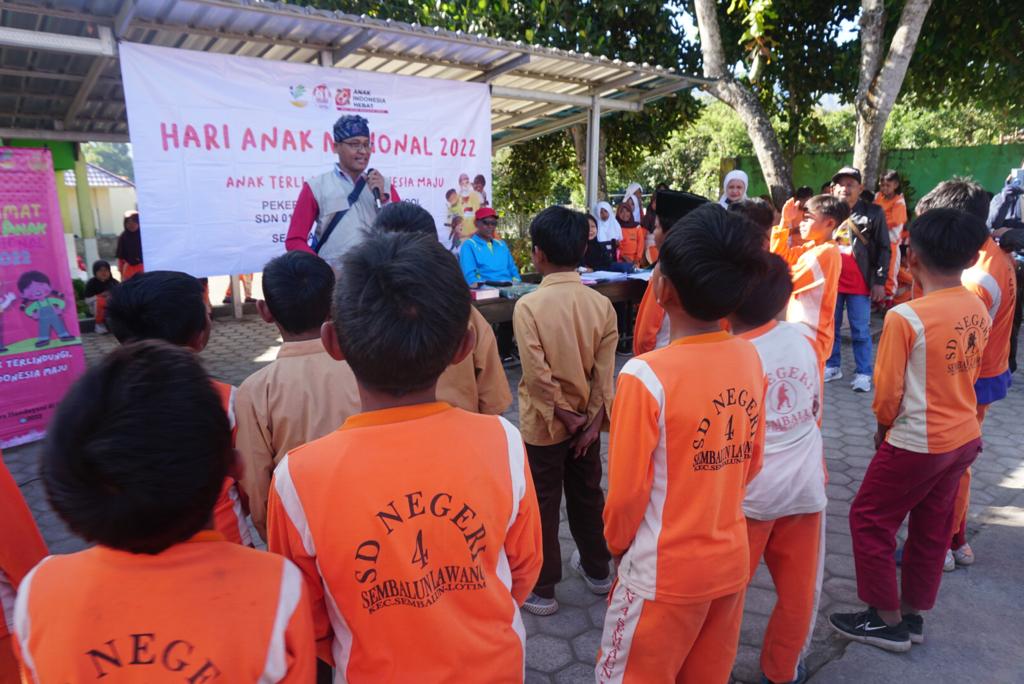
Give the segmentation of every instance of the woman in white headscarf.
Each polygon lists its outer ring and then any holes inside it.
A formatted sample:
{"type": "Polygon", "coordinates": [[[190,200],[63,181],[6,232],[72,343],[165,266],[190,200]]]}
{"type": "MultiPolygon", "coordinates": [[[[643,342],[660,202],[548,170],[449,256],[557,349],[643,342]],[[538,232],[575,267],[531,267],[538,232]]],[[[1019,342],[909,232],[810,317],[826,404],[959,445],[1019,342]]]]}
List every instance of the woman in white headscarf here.
{"type": "Polygon", "coordinates": [[[719,200],[719,204],[724,208],[728,208],[728,205],[737,202],[747,199],[747,191],[749,183],[747,175],[743,170],[735,169],[727,173],[723,181],[722,194],[719,200]]]}
{"type": "Polygon", "coordinates": [[[632,210],[635,223],[640,224],[642,220],[642,187],[639,183],[633,182],[626,189],[623,201],[624,203],[628,199],[632,201],[632,210]]]}
{"type": "Polygon", "coordinates": [[[597,221],[598,231],[596,238],[598,242],[621,241],[622,237],[621,227],[619,223],[616,219],[614,211],[608,202],[599,202],[595,205],[593,214],[597,221]]]}

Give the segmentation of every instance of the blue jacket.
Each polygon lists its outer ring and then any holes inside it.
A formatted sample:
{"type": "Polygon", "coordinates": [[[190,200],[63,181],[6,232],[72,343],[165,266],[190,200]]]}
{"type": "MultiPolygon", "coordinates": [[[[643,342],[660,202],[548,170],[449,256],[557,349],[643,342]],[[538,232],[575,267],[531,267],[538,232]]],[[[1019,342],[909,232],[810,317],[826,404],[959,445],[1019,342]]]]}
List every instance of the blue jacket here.
{"type": "Polygon", "coordinates": [[[507,282],[519,282],[521,278],[508,247],[505,242],[497,238],[489,242],[478,235],[474,235],[469,239],[463,242],[460,248],[459,259],[464,276],[470,285],[486,281],[507,282]]]}

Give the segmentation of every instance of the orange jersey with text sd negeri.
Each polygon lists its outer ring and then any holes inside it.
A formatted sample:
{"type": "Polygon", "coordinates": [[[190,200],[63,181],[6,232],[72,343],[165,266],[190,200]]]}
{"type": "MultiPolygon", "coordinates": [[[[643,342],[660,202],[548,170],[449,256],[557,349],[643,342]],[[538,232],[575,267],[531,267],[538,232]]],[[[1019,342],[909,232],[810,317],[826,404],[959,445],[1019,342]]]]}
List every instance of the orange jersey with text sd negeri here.
{"type": "Polygon", "coordinates": [[[746,523],[742,507],[746,486],[761,468],[764,439],[763,402],[767,384],[757,350],[749,341],[721,332],[681,338],[664,348],[630,360],[621,371],[612,416],[608,472],[609,490],[604,512],[605,536],[612,555],[623,556],[619,566],[619,580],[644,599],[682,603],[708,601],[740,590],[750,578],[746,523]]]}
{"type": "Polygon", "coordinates": [[[319,656],[334,663],[341,681],[523,682],[525,634],[519,608],[536,581],[542,561],[541,527],[532,480],[519,431],[501,417],[472,414],[440,402],[367,412],[349,418],[339,430],[290,452],[277,467],[271,489],[268,516],[269,549],[294,560],[305,575],[311,594],[319,656]]]}
{"type": "Polygon", "coordinates": [[[908,212],[903,194],[895,194],[890,200],[880,192],[875,195],[874,203],[883,209],[890,234],[890,242],[893,246],[897,246],[902,242],[906,232],[906,225],[908,221],[908,212]]]}
{"type": "Polygon", "coordinates": [[[786,321],[806,324],[814,333],[814,345],[821,367],[832,352],[835,333],[834,319],[841,265],[841,256],[837,245],[830,243],[816,245],[808,244],[792,267],[793,292],[786,313],[786,321]]]}
{"type": "Polygon", "coordinates": [[[991,320],[981,300],[962,286],[936,291],[893,308],[886,315],[875,365],[875,394],[873,409],[880,424],[891,426],[885,440],[895,447],[921,453],[944,453],[955,449],[980,436],[974,385],[979,376],[984,351],[989,335],[991,320]]]}
{"type": "MultiPolygon", "coordinates": [[[[3,461],[0,452],[0,607],[4,619],[0,620],[0,645],[9,633],[13,621],[15,593],[23,578],[49,551],[37,527],[34,519],[16,483],[3,461]]],[[[0,654],[0,664],[4,655],[0,654]]]]}
{"type": "Polygon", "coordinates": [[[1012,257],[1005,253],[990,236],[981,248],[977,264],[963,272],[961,281],[966,288],[980,297],[992,320],[992,325],[988,343],[983,354],[980,378],[988,378],[997,376],[1009,369],[1009,353],[1016,298],[1016,277],[1012,257]]]}
{"type": "Polygon", "coordinates": [[[219,533],[207,531],[155,555],[131,553],[98,546],[77,553],[47,557],[23,581],[16,604],[16,641],[23,668],[31,682],[147,682],[156,684],[186,682],[280,682],[311,684],[315,681],[315,650],[308,596],[300,571],[286,559],[227,542],[219,533]]]}
{"type": "MultiPolygon", "coordinates": [[[[239,494],[237,481],[231,477],[226,477],[213,511],[214,528],[230,541],[252,547],[253,542],[245,511],[239,494]]],[[[235,411],[235,401],[237,388],[232,385],[213,380],[210,381],[220,397],[227,416],[232,434],[232,444],[234,447],[237,431],[235,411]]]]}

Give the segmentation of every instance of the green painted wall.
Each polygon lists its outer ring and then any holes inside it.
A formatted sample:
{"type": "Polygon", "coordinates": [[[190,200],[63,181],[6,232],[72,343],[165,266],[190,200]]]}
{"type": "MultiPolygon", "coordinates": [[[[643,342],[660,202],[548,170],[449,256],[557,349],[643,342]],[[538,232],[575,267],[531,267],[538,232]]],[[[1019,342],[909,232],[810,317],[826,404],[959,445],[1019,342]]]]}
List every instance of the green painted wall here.
{"type": "MultiPolygon", "coordinates": [[[[883,170],[892,168],[899,172],[909,186],[910,206],[939,183],[955,175],[971,176],[990,192],[997,192],[1002,188],[1009,170],[1020,166],[1024,155],[1024,144],[1006,144],[969,147],[943,147],[908,150],[883,150],[881,166],[883,170]]],[[[799,155],[793,159],[793,173],[794,187],[807,185],[817,190],[841,167],[852,163],[852,152],[840,153],[799,155]]],[[[731,168],[739,168],[747,172],[751,180],[748,195],[755,196],[767,193],[767,187],[755,156],[741,156],[722,160],[723,174],[731,168]]]]}
{"type": "Polygon", "coordinates": [[[22,147],[35,148],[48,147],[51,151],[55,171],[61,171],[75,168],[75,143],[62,141],[48,141],[25,139],[11,139],[3,141],[5,145],[12,147],[22,147]]]}

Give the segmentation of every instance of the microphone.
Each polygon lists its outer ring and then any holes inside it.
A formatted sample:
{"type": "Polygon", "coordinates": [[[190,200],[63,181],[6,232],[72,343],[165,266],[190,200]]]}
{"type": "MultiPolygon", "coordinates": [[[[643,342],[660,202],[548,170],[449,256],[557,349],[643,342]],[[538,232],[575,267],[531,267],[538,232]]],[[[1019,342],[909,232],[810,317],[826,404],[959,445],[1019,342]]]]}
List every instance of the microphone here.
{"type": "MultiPolygon", "coordinates": [[[[371,189],[374,197],[376,209],[379,210],[382,208],[382,198],[380,190],[375,187],[371,189]]],[[[367,172],[367,175],[374,173],[375,169],[370,168],[367,172]]]]}

